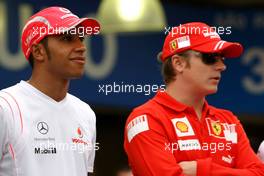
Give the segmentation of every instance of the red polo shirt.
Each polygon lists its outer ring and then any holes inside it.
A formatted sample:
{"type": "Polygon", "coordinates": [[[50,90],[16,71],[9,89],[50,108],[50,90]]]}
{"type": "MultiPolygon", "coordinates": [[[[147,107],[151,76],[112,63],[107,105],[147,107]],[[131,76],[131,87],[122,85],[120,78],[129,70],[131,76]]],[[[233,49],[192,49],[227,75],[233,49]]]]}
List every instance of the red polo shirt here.
{"type": "Polygon", "coordinates": [[[128,118],[125,129],[124,147],[127,154],[133,172],[135,176],[183,176],[182,170],[178,163],[182,161],[197,161],[197,176],[204,176],[209,175],[218,176],[257,176],[264,175],[264,166],[257,157],[251,147],[248,139],[237,117],[227,110],[219,109],[209,105],[205,102],[200,121],[193,108],[185,105],[177,101],[164,92],[158,92],[156,96],[141,106],[135,108],[128,118]]]}

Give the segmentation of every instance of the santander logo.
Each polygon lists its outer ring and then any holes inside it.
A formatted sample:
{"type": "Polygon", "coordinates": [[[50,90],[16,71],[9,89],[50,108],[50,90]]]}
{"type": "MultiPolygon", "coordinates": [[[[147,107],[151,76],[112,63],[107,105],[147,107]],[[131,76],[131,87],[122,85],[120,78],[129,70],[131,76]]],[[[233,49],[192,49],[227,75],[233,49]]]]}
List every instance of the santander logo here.
{"type": "Polygon", "coordinates": [[[80,126],[77,130],[77,132],[79,136],[79,138],[82,138],[83,136],[83,134],[80,128],[80,126]]]}
{"type": "Polygon", "coordinates": [[[83,137],[83,131],[79,126],[77,129],[78,138],[72,138],[72,142],[74,143],[78,143],[86,145],[87,145],[89,144],[82,139],[83,137]]]}

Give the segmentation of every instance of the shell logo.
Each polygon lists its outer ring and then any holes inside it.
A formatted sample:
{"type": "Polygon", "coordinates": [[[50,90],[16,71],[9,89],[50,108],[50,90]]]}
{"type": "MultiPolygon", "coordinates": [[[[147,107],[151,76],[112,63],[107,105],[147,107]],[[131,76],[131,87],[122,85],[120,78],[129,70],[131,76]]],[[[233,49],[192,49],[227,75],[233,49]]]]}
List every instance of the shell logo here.
{"type": "Polygon", "coordinates": [[[186,123],[179,121],[177,122],[176,123],[176,127],[180,132],[185,133],[183,132],[188,132],[188,125],[187,127],[186,123]]]}

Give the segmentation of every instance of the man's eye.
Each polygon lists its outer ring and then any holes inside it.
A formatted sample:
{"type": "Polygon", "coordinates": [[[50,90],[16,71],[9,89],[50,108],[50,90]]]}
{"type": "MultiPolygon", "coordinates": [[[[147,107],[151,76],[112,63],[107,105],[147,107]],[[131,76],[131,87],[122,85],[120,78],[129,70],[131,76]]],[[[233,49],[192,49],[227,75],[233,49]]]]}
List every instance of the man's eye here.
{"type": "Polygon", "coordinates": [[[73,36],[71,35],[64,35],[62,38],[62,40],[67,41],[72,41],[73,40],[73,36]]]}
{"type": "Polygon", "coordinates": [[[83,42],[84,41],[84,37],[79,37],[80,41],[83,42]]]}

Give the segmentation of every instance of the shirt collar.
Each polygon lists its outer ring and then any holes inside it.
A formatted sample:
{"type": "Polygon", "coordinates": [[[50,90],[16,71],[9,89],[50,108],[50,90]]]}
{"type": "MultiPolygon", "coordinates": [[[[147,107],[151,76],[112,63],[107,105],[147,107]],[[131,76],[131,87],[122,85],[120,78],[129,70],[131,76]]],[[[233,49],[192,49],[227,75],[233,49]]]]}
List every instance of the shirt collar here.
{"type": "MultiPolygon", "coordinates": [[[[164,91],[158,91],[153,100],[158,103],[169,108],[178,112],[181,112],[187,109],[188,108],[193,108],[191,107],[186,105],[178,101],[172,97],[164,91]]],[[[202,114],[206,114],[208,113],[212,115],[215,114],[213,109],[211,107],[207,102],[206,99],[204,105],[202,114]]]]}
{"type": "Polygon", "coordinates": [[[154,101],[156,101],[156,102],[169,108],[177,111],[184,111],[187,107],[188,109],[188,106],[179,102],[164,91],[158,91],[155,97],[154,96],[154,101]]]}

